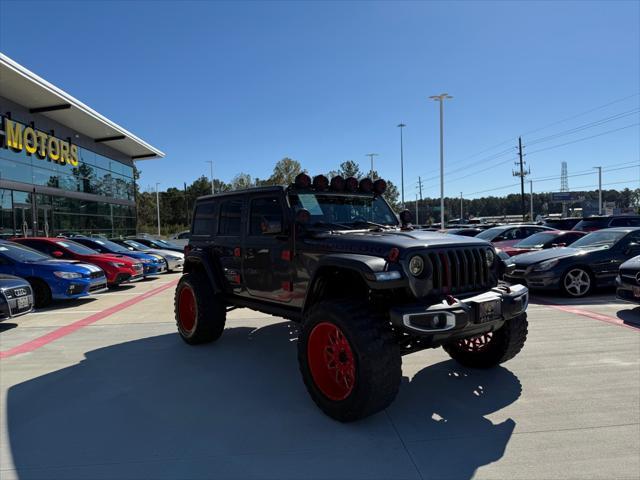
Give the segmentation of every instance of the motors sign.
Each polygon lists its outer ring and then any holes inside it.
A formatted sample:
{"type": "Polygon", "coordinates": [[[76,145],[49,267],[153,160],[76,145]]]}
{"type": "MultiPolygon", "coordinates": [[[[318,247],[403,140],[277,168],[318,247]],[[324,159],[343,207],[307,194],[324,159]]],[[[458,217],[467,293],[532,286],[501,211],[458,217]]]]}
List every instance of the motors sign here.
{"type": "Polygon", "coordinates": [[[551,195],[551,201],[554,202],[563,202],[576,201],[577,197],[575,193],[573,192],[552,192],[551,195]]]}
{"type": "Polygon", "coordinates": [[[36,129],[31,126],[21,124],[6,117],[3,117],[3,132],[0,131],[0,135],[4,135],[2,146],[13,150],[19,152],[25,151],[29,154],[36,155],[41,159],[55,162],[62,165],[69,164],[73,166],[78,166],[78,147],[70,142],[58,138],[36,129]]]}

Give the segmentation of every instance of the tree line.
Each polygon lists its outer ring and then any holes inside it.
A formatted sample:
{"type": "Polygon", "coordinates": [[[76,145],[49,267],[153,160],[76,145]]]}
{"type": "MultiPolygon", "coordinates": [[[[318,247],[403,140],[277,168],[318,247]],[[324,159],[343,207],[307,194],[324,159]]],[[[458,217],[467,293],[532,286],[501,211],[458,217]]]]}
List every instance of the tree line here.
{"type": "MultiPolygon", "coordinates": [[[[166,235],[189,229],[193,207],[197,198],[211,193],[211,180],[203,175],[188,185],[184,184],[182,189],[174,187],[159,192],[161,234],[166,235]]],[[[302,172],[310,173],[297,161],[290,158],[284,158],[275,164],[272,174],[267,179],[255,178],[246,173],[238,173],[229,183],[214,178],[213,185],[215,193],[219,193],[259,186],[286,185],[293,183],[296,176],[302,172]]],[[[463,214],[465,218],[513,215],[521,214],[521,194],[510,194],[502,197],[490,196],[463,201],[463,214]]],[[[139,232],[157,233],[157,213],[156,192],[150,189],[141,192],[138,187],[140,171],[136,169],[134,175],[136,182],[137,224],[139,232]]],[[[640,189],[631,190],[627,188],[621,191],[615,190],[603,190],[603,202],[613,202],[619,207],[632,207],[637,209],[640,205],[640,189]]],[[[440,198],[425,198],[417,202],[419,222],[424,225],[439,221],[440,198]]],[[[545,215],[562,212],[562,204],[551,201],[551,193],[533,193],[535,215],[545,215]]],[[[362,172],[355,161],[345,161],[339,165],[337,169],[324,173],[329,179],[338,174],[346,178],[352,176],[360,179],[373,174],[373,178],[380,178],[377,172],[362,172]]],[[[387,180],[387,190],[384,195],[386,199],[396,211],[400,211],[401,207],[398,188],[392,182],[387,180]]],[[[445,197],[446,219],[459,218],[460,212],[460,198],[445,197]]],[[[579,198],[597,202],[598,191],[577,192],[579,198]]],[[[416,201],[406,202],[406,207],[415,215],[416,201]]],[[[529,212],[529,195],[525,194],[527,212],[529,212]]]]}

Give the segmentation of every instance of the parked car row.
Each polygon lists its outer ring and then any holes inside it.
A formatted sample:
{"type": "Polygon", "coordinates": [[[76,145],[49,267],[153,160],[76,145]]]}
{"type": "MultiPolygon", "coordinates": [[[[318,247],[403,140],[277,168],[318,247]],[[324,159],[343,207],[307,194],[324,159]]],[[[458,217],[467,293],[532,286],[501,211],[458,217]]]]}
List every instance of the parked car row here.
{"type": "Polygon", "coordinates": [[[74,299],[102,292],[118,285],[156,276],[166,272],[183,268],[184,256],[175,245],[167,244],[172,250],[151,248],[130,239],[111,241],[106,238],[75,235],[71,237],[29,237],[0,240],[0,320],[30,312],[35,307],[45,307],[55,300],[74,299]]]}

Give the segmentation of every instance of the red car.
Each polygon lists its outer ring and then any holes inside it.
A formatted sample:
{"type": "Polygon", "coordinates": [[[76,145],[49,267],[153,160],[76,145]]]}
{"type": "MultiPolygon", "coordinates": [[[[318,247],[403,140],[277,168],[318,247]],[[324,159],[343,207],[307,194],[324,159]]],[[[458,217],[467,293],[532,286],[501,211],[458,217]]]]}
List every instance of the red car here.
{"type": "Polygon", "coordinates": [[[505,254],[510,257],[524,253],[556,247],[561,247],[568,246],[580,238],[586,235],[588,232],[574,231],[567,231],[543,231],[530,236],[513,245],[507,245],[501,246],[500,242],[495,244],[498,250],[498,254],[504,257],[505,254]]]}
{"type": "Polygon", "coordinates": [[[122,283],[136,281],[143,278],[143,265],[137,260],[123,255],[113,254],[102,254],[92,249],[73,241],[63,238],[31,237],[26,238],[14,238],[12,241],[25,245],[56,258],[77,260],[95,265],[103,269],[106,275],[108,286],[116,286],[122,283]]]}

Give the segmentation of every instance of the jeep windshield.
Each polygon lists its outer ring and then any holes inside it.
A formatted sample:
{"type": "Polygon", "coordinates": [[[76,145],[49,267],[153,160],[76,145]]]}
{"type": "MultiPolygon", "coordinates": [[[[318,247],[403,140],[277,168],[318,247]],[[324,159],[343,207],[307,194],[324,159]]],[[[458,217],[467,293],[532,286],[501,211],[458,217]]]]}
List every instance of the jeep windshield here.
{"type": "Polygon", "coordinates": [[[383,198],[371,195],[343,194],[337,193],[299,192],[289,194],[290,205],[296,210],[301,209],[309,210],[310,216],[309,225],[314,225],[345,229],[376,227],[391,227],[399,225],[395,214],[383,198]]]}

